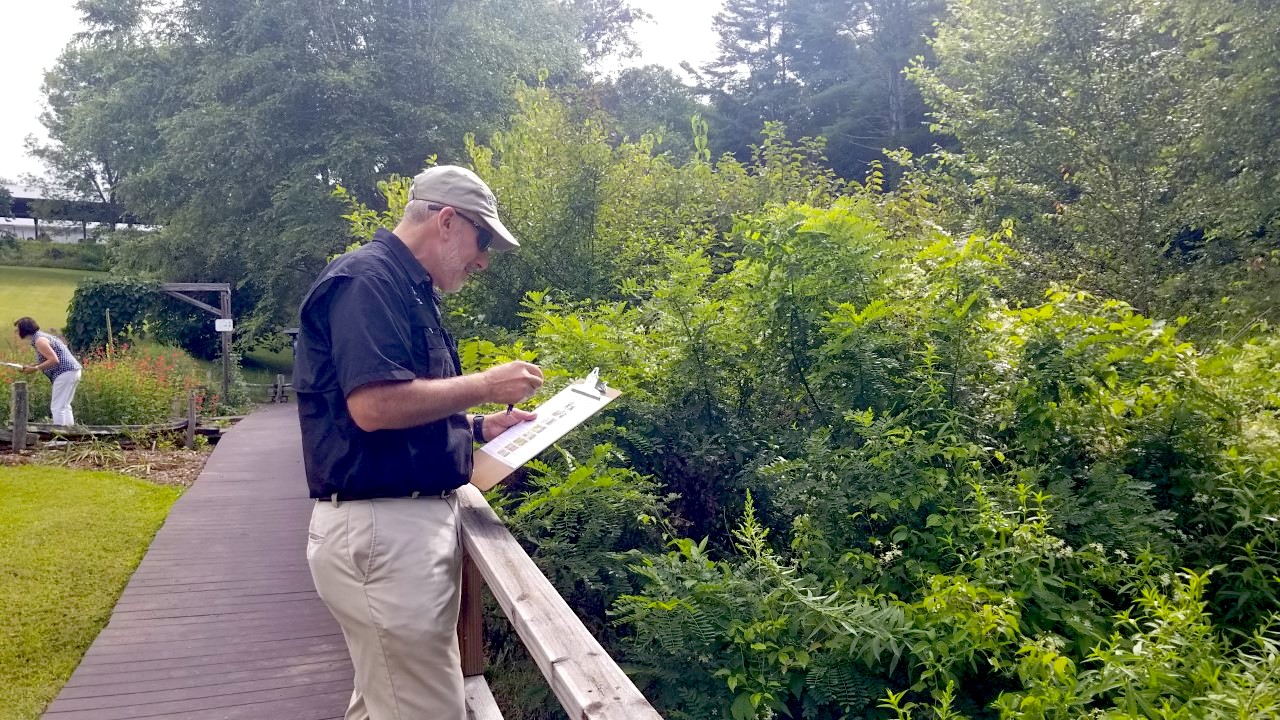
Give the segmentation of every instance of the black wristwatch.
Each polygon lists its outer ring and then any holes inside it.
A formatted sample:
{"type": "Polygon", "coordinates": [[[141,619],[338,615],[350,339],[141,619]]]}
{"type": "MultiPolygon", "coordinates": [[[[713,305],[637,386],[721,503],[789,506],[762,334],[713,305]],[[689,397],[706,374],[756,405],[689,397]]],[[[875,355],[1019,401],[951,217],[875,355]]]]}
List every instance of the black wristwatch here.
{"type": "Polygon", "coordinates": [[[483,444],[486,442],[483,434],[483,424],[484,416],[480,415],[476,415],[473,419],[472,426],[473,438],[476,443],[483,444]]]}

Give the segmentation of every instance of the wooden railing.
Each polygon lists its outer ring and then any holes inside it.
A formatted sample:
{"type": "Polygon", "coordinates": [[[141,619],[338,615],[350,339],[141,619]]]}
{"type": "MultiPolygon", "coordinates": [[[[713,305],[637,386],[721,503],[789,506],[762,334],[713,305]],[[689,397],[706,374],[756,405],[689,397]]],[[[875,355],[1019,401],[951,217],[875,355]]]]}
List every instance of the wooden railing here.
{"type": "Polygon", "coordinates": [[[483,677],[481,578],[488,586],[571,720],[662,720],[660,716],[577,617],[500,520],[477,489],[467,484],[458,491],[465,558],[459,632],[467,694],[468,719],[501,720],[501,715],[483,677]]]}

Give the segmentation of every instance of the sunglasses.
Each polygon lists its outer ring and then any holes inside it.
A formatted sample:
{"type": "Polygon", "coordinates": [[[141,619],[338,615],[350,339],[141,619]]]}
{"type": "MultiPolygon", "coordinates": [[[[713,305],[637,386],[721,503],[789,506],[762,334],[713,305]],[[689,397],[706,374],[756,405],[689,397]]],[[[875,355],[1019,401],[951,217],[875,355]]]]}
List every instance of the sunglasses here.
{"type": "MultiPolygon", "coordinates": [[[[485,228],[464,214],[456,208],[454,208],[455,214],[469,224],[476,230],[477,244],[480,252],[486,252],[491,248],[493,240],[493,235],[491,231],[485,228]]],[[[433,211],[439,211],[448,206],[431,203],[427,207],[433,211]]]]}

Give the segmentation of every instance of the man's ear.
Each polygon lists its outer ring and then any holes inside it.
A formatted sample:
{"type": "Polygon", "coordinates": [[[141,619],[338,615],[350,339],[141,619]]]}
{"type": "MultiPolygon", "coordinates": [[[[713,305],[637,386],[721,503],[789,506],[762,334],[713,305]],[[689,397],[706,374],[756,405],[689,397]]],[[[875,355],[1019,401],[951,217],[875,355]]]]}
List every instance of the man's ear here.
{"type": "Polygon", "coordinates": [[[456,212],[452,207],[446,206],[435,215],[436,222],[439,224],[441,236],[448,242],[452,240],[449,237],[448,229],[452,228],[453,224],[457,222],[456,212]]]}

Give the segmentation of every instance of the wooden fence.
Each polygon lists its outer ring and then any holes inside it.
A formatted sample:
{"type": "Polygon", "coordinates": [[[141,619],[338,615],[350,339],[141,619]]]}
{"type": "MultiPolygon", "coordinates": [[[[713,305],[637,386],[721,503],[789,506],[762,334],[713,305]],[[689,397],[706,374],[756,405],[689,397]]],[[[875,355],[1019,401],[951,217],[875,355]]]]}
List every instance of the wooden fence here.
{"type": "Polygon", "coordinates": [[[8,427],[0,427],[0,448],[8,444],[15,452],[37,446],[40,441],[53,439],[70,440],[90,440],[124,438],[183,432],[185,447],[194,448],[196,434],[216,434],[216,430],[200,427],[195,390],[187,397],[185,417],[162,423],[139,425],[85,425],[63,426],[41,423],[29,423],[30,411],[28,387],[26,381],[16,381],[11,388],[11,414],[8,427]]]}

